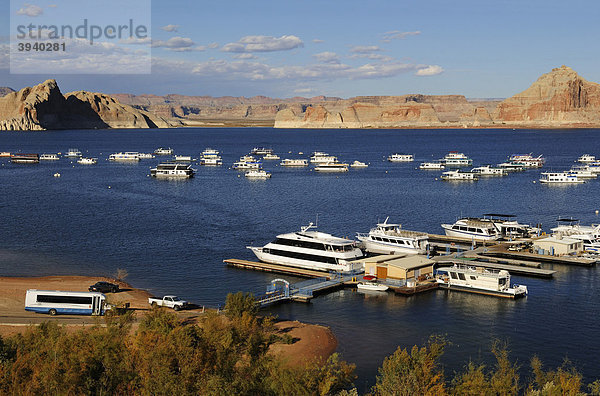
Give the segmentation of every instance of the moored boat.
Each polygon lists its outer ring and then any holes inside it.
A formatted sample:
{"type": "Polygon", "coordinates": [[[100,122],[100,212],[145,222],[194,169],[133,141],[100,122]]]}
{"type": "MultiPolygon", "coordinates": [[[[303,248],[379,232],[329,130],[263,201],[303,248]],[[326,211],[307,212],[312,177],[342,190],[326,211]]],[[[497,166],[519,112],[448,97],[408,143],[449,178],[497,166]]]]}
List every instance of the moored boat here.
{"type": "Polygon", "coordinates": [[[395,153],[387,157],[388,162],[410,162],[414,161],[414,156],[413,154],[395,153]]]}
{"type": "Polygon", "coordinates": [[[332,155],[330,155],[324,152],[320,152],[316,151],[318,152],[313,152],[310,158],[310,163],[318,164],[331,162],[335,162],[337,161],[337,157],[332,155]]]}
{"type": "Polygon", "coordinates": [[[444,163],[440,160],[436,161],[424,162],[419,165],[419,169],[426,170],[441,170],[445,169],[445,167],[444,163]]]}
{"type": "Polygon", "coordinates": [[[308,166],[308,161],[305,159],[286,159],[288,158],[281,160],[280,166],[289,167],[304,167],[308,166]]]}
{"type": "Polygon", "coordinates": [[[93,164],[97,164],[98,158],[84,157],[82,157],[77,160],[77,163],[82,164],[88,165],[93,164]]]}
{"type": "Polygon", "coordinates": [[[365,168],[369,166],[368,164],[357,160],[355,160],[351,165],[350,163],[350,167],[357,168],[365,168]]]}
{"type": "Polygon", "coordinates": [[[396,254],[400,253],[411,254],[426,254],[428,243],[428,235],[422,232],[410,231],[402,229],[400,224],[388,223],[389,216],[383,223],[379,223],[367,233],[357,233],[357,239],[362,242],[366,251],[370,253],[389,254],[396,254]]]}
{"type": "Polygon", "coordinates": [[[11,163],[20,164],[32,164],[39,163],[39,155],[37,154],[32,154],[14,153],[16,154],[11,154],[11,163]]]}
{"type": "Polygon", "coordinates": [[[453,224],[441,224],[441,226],[444,230],[447,236],[479,240],[496,240],[500,237],[499,228],[494,222],[488,219],[474,218],[463,218],[458,220],[453,224]]]}
{"type": "Polygon", "coordinates": [[[489,165],[483,165],[485,166],[476,167],[472,169],[471,168],[471,173],[474,173],[475,175],[484,176],[504,176],[507,174],[507,170],[504,169],[499,167],[492,167],[489,165]]]}
{"type": "Polygon", "coordinates": [[[139,153],[135,152],[118,152],[120,153],[116,153],[110,154],[108,159],[111,161],[122,162],[135,162],[140,161],[139,153]]]}
{"type": "Polygon", "coordinates": [[[576,174],[571,173],[567,172],[542,172],[539,181],[546,184],[581,184],[586,182],[578,178],[576,174]]]}
{"type": "Polygon", "coordinates": [[[161,148],[157,148],[154,152],[155,155],[173,155],[173,149],[160,147],[161,148]]]}
{"type": "Polygon", "coordinates": [[[78,158],[82,156],[82,153],[76,148],[69,148],[67,152],[63,155],[66,158],[78,158]]]}
{"type": "Polygon", "coordinates": [[[458,170],[454,170],[450,171],[443,172],[440,179],[447,181],[474,181],[478,180],[478,179],[477,175],[471,172],[462,172],[458,170]]]}
{"type": "Polygon", "coordinates": [[[194,176],[195,171],[190,164],[179,163],[171,162],[167,162],[158,164],[156,168],[151,169],[150,173],[152,177],[161,178],[190,178],[194,176]]]}
{"type": "Polygon", "coordinates": [[[281,158],[278,155],[271,153],[267,154],[266,153],[263,157],[263,160],[278,160],[281,158]]]}
{"type": "Polygon", "coordinates": [[[347,172],[348,170],[348,164],[346,163],[333,162],[329,162],[327,163],[322,163],[318,165],[314,168],[315,171],[320,172],[347,172]]]}
{"type": "Polygon", "coordinates": [[[251,170],[245,173],[245,177],[249,178],[258,179],[264,179],[271,178],[271,173],[264,171],[266,170],[258,169],[254,169],[256,170],[251,170]]]}
{"type": "Polygon", "coordinates": [[[445,273],[445,275],[438,276],[437,281],[440,287],[452,290],[462,291],[501,297],[514,298],[525,297],[528,293],[527,287],[523,285],[510,285],[511,278],[508,271],[487,269],[480,267],[474,267],[463,265],[455,265],[451,267],[442,267],[437,269],[437,273],[445,273]]]}
{"type": "Polygon", "coordinates": [[[45,154],[41,154],[39,158],[41,160],[51,160],[49,161],[55,160],[59,160],[59,156],[57,154],[51,153],[43,153],[45,154]]]}
{"type": "Polygon", "coordinates": [[[591,163],[596,162],[596,157],[592,155],[588,154],[584,154],[578,158],[577,161],[581,163],[591,163]]]}
{"type": "Polygon", "coordinates": [[[361,282],[357,283],[357,289],[371,291],[386,291],[390,288],[387,286],[376,282],[370,281],[363,281],[365,282],[361,282]]]}

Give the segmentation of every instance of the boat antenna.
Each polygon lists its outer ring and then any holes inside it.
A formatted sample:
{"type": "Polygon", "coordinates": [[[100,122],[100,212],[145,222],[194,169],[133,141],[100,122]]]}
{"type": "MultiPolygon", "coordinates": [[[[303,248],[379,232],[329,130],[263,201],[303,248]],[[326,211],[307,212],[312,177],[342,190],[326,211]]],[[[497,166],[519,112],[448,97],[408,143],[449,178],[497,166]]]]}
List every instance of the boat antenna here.
{"type": "Polygon", "coordinates": [[[316,215],[315,227],[318,228],[318,218],[319,214],[317,212],[316,215]]]}

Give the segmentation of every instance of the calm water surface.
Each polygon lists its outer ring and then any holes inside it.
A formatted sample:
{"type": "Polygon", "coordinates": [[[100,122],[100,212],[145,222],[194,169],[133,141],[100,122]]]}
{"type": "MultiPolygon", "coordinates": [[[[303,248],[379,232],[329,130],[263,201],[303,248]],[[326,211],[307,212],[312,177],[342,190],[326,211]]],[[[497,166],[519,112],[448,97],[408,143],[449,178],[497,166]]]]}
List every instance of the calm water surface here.
{"type": "MultiPolygon", "coordinates": [[[[502,162],[512,153],[544,154],[547,159],[546,169],[562,170],[570,167],[578,156],[585,153],[600,155],[599,130],[514,131],[510,130],[351,130],[337,131],[252,129],[210,129],[79,131],[0,133],[0,151],[64,152],[72,146],[100,159],[99,165],[83,166],[65,159],[33,165],[14,165],[0,160],[2,226],[0,230],[0,274],[5,275],[48,275],[55,274],[112,275],[118,267],[128,269],[130,282],[157,294],[175,293],[191,301],[214,306],[222,304],[227,293],[240,290],[261,293],[274,275],[223,267],[223,258],[255,259],[246,246],[266,244],[278,234],[297,230],[319,216],[319,230],[350,238],[388,216],[408,229],[442,234],[441,223],[452,222],[459,216],[476,216],[491,212],[517,214],[519,222],[541,223],[547,232],[558,216],[574,216],[586,224],[600,222],[595,210],[600,209],[600,180],[576,186],[552,187],[532,183],[539,178],[539,170],[473,182],[453,184],[435,180],[441,172],[416,170],[419,161],[438,159],[450,150],[464,151],[477,165],[502,162]],[[371,163],[369,168],[338,175],[321,175],[306,169],[284,169],[275,160],[264,165],[274,176],[268,181],[249,181],[228,166],[255,146],[271,147],[283,158],[307,157],[314,150],[326,151],[347,162],[359,160],[371,163]],[[172,147],[177,153],[198,156],[206,146],[221,150],[225,166],[217,168],[198,167],[196,178],[185,181],[153,180],[147,175],[158,159],[132,164],[108,163],[108,154],[120,151],[151,152],[159,146],[172,147]],[[391,164],[383,159],[393,152],[415,153],[415,163],[391,164]]],[[[441,290],[408,298],[389,294],[361,294],[349,288],[315,298],[311,304],[285,304],[269,309],[278,317],[330,325],[339,340],[338,350],[346,360],[357,363],[359,391],[372,384],[382,360],[399,346],[407,347],[424,342],[430,334],[445,334],[452,343],[443,358],[447,373],[459,370],[470,360],[489,362],[492,339],[508,340],[513,355],[524,367],[535,353],[548,365],[557,366],[568,356],[590,381],[600,376],[600,301],[598,268],[553,267],[558,272],[553,280],[514,277],[514,282],[528,285],[531,294],[518,302],[441,290]]]]}

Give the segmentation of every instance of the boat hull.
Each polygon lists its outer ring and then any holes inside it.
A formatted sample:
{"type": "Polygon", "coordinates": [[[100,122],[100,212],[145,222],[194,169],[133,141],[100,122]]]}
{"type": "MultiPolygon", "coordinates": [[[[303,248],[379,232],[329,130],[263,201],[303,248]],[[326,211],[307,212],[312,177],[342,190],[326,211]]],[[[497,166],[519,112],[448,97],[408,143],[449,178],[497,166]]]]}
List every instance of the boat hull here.
{"type": "Polygon", "coordinates": [[[287,266],[326,272],[332,271],[341,272],[349,272],[356,269],[348,264],[333,264],[311,261],[280,256],[264,252],[262,247],[248,247],[256,256],[262,262],[287,266]]]}
{"type": "Polygon", "coordinates": [[[498,239],[498,236],[487,236],[478,234],[474,234],[467,232],[456,230],[450,229],[451,225],[447,225],[443,224],[442,227],[444,229],[446,236],[462,238],[469,239],[481,240],[490,241],[494,241],[498,239]]]}
{"type": "Polygon", "coordinates": [[[375,285],[359,283],[357,285],[357,289],[361,290],[374,291],[386,291],[390,288],[389,287],[384,285],[375,285]]]}
{"type": "Polygon", "coordinates": [[[521,292],[509,292],[493,290],[483,289],[474,287],[458,285],[453,285],[443,282],[438,282],[440,288],[459,291],[472,293],[493,296],[498,297],[515,299],[525,297],[527,293],[521,292]]]}
{"type": "Polygon", "coordinates": [[[423,249],[418,249],[403,247],[401,247],[396,244],[389,244],[382,242],[373,241],[368,238],[358,237],[358,238],[364,245],[365,250],[371,253],[386,254],[399,254],[401,253],[414,255],[417,254],[425,254],[427,250],[423,249]]]}

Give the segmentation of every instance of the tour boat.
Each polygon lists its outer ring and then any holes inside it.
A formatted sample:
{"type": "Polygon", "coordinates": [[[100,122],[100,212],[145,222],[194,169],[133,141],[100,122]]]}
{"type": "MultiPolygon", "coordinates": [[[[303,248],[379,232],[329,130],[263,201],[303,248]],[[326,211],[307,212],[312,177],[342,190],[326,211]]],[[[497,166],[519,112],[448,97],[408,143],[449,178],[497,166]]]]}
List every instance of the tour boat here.
{"type": "Polygon", "coordinates": [[[82,164],[88,164],[86,165],[93,164],[97,164],[98,158],[94,158],[82,157],[77,160],[77,163],[82,164]]]}
{"type": "Polygon", "coordinates": [[[254,169],[256,170],[251,170],[245,173],[245,177],[249,178],[262,179],[270,178],[272,174],[261,169],[254,169]]]}
{"type": "Polygon", "coordinates": [[[390,162],[410,162],[414,161],[414,155],[410,154],[407,154],[395,153],[391,155],[386,159],[390,162]]]}
{"type": "Polygon", "coordinates": [[[314,168],[315,171],[320,172],[347,172],[348,170],[348,164],[346,163],[333,162],[329,162],[327,163],[322,163],[318,165],[314,168]]]}
{"type": "Polygon", "coordinates": [[[498,226],[492,221],[488,219],[472,218],[463,218],[458,220],[453,224],[441,224],[441,226],[444,230],[447,236],[479,240],[497,240],[501,235],[498,226]]]}
{"type": "Polygon", "coordinates": [[[442,267],[437,269],[437,272],[447,274],[438,276],[437,281],[440,287],[452,290],[462,291],[501,297],[512,298],[525,297],[528,293],[527,287],[523,285],[510,285],[511,276],[507,270],[500,270],[486,269],[482,267],[475,267],[464,265],[455,265],[451,267],[442,267]]]}
{"type": "Polygon", "coordinates": [[[343,272],[358,271],[362,270],[363,265],[353,261],[363,256],[362,251],[355,245],[354,241],[312,230],[315,226],[311,222],[308,226],[302,227],[300,231],[278,235],[276,239],[262,247],[256,247],[248,246],[260,261],[287,266],[328,272],[329,271],[343,272]]]}
{"type": "Polygon", "coordinates": [[[285,159],[281,161],[280,166],[289,167],[304,167],[308,166],[308,161],[305,159],[285,159]]]}
{"type": "Polygon", "coordinates": [[[369,165],[363,162],[356,160],[350,165],[350,167],[357,168],[365,168],[369,166],[369,165]]]}
{"type": "Polygon", "coordinates": [[[67,158],[78,158],[82,156],[82,153],[76,148],[70,148],[63,156],[67,158]]]}
{"type": "Polygon", "coordinates": [[[462,172],[458,170],[455,170],[451,171],[447,171],[442,173],[441,178],[442,180],[449,181],[473,181],[478,180],[476,174],[469,172],[462,172]]]}
{"type": "Polygon", "coordinates": [[[110,154],[108,159],[111,161],[122,162],[135,162],[140,161],[139,153],[135,152],[120,152],[118,153],[110,154]]]}
{"type": "Polygon", "coordinates": [[[179,163],[169,162],[158,164],[156,168],[151,169],[150,173],[152,177],[161,178],[190,178],[194,176],[195,171],[190,164],[179,163]]]}
{"type": "Polygon", "coordinates": [[[141,159],[152,159],[156,157],[151,153],[138,153],[138,157],[141,159]]]}
{"type": "Polygon", "coordinates": [[[441,170],[445,169],[445,167],[444,163],[438,160],[439,161],[424,162],[419,165],[419,169],[426,170],[441,170]]]}
{"type": "Polygon", "coordinates": [[[552,184],[578,184],[585,183],[585,181],[578,178],[576,174],[571,173],[567,172],[542,172],[539,180],[541,183],[552,184]]]}
{"type": "Polygon", "coordinates": [[[368,234],[362,233],[357,233],[357,239],[364,244],[364,248],[368,253],[391,254],[397,254],[401,253],[412,254],[426,254],[428,243],[428,235],[422,232],[410,231],[402,229],[400,224],[387,223],[389,217],[382,223],[378,223],[376,227],[371,229],[368,234]]]}
{"type": "Polygon", "coordinates": [[[59,160],[59,156],[56,154],[50,153],[52,154],[44,153],[46,154],[41,154],[39,158],[41,160],[59,160]]]}
{"type": "Polygon", "coordinates": [[[155,155],[173,155],[173,149],[169,148],[163,148],[161,147],[157,149],[154,152],[155,155]]]}

